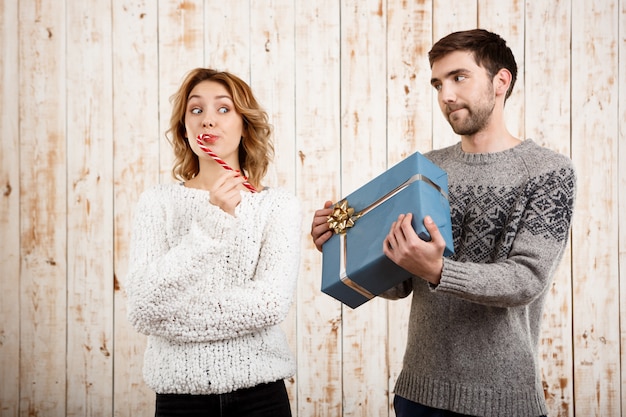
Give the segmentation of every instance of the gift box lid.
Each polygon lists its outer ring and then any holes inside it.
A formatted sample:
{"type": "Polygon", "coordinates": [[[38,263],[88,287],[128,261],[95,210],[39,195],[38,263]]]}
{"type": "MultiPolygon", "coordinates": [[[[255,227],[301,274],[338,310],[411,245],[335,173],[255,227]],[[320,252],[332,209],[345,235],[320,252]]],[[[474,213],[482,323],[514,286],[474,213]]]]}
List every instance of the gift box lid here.
{"type": "Polygon", "coordinates": [[[331,218],[331,227],[337,227],[344,232],[332,236],[323,246],[324,259],[322,283],[322,291],[332,296],[353,308],[407,279],[411,275],[388,259],[382,251],[382,243],[392,223],[399,214],[411,212],[415,215],[412,224],[418,235],[424,240],[431,239],[423,223],[423,217],[430,214],[446,241],[445,257],[453,254],[453,247],[449,207],[447,199],[448,184],[446,172],[418,152],[399,163],[350,194],[336,205],[336,214],[347,214],[347,210],[355,220],[346,220],[346,216],[338,216],[346,224],[339,224],[331,218]]]}

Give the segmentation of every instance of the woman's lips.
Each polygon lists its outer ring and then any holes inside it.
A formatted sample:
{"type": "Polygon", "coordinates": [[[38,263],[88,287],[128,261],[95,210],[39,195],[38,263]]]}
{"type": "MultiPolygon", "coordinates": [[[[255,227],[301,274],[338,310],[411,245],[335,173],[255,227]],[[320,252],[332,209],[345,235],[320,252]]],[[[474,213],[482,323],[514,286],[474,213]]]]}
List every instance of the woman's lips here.
{"type": "Polygon", "coordinates": [[[201,139],[203,142],[212,144],[216,142],[218,140],[218,136],[211,134],[206,134],[206,133],[201,135],[201,139]]]}

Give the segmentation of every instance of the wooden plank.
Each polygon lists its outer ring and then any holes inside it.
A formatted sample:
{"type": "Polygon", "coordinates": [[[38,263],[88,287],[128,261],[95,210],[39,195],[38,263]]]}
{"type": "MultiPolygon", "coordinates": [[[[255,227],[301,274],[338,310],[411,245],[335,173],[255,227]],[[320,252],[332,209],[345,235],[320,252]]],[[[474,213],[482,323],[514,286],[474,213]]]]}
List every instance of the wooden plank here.
{"type": "Polygon", "coordinates": [[[114,208],[114,229],[113,233],[114,261],[114,387],[113,415],[117,417],[128,417],[154,414],[154,392],[144,384],[142,373],[145,337],[136,332],[127,320],[126,301],[124,290],[125,277],[127,272],[132,219],[139,195],[143,190],[159,181],[159,145],[162,133],[159,129],[159,111],[157,23],[158,11],[156,2],[132,0],[114,0],[112,4],[113,27],[112,31],[113,55],[112,60],[113,82],[113,109],[112,136],[114,140],[113,188],[114,208]]]}
{"type": "Polygon", "coordinates": [[[619,325],[619,294],[617,246],[619,241],[618,236],[616,203],[618,199],[618,147],[618,69],[618,0],[599,2],[588,0],[578,2],[572,9],[572,80],[572,156],[578,171],[578,198],[575,214],[572,239],[574,288],[573,298],[574,312],[573,332],[574,350],[574,386],[576,414],[583,416],[611,416],[620,414],[620,342],[619,325]]]}
{"type": "MultiPolygon", "coordinates": [[[[432,96],[430,83],[431,73],[427,53],[431,46],[432,32],[432,2],[388,2],[387,9],[387,164],[390,168],[416,151],[424,153],[432,148],[432,116],[440,113],[438,106],[433,108],[432,96]]],[[[411,301],[411,295],[404,299],[389,302],[387,325],[388,331],[387,346],[389,369],[389,416],[395,415],[392,410],[394,385],[401,370],[406,343],[411,301]]]]}
{"type": "Polygon", "coordinates": [[[157,30],[158,48],[159,109],[159,117],[160,181],[165,183],[173,181],[171,171],[174,159],[170,144],[165,137],[165,133],[169,126],[169,120],[171,113],[170,97],[176,92],[186,73],[194,68],[203,66],[205,61],[203,47],[206,28],[205,22],[212,22],[204,17],[205,9],[203,0],[189,0],[185,1],[173,0],[165,0],[158,3],[158,26],[157,30]]]}
{"type": "Polygon", "coordinates": [[[250,19],[251,9],[250,0],[242,0],[227,2],[216,0],[209,0],[206,4],[204,11],[204,40],[205,62],[208,66],[234,73],[244,80],[249,80],[250,76],[250,19]]]}
{"type": "Polygon", "coordinates": [[[295,53],[294,49],[295,35],[295,26],[283,24],[295,20],[295,6],[291,0],[270,0],[263,3],[252,2],[250,14],[250,84],[257,99],[269,114],[273,129],[273,139],[275,150],[275,157],[266,177],[268,184],[284,187],[294,192],[296,188],[295,162],[297,158],[294,117],[295,117],[294,84],[295,53]]]}
{"type": "Polygon", "coordinates": [[[51,2],[19,2],[19,73],[20,203],[20,269],[19,285],[20,321],[20,381],[19,385],[20,415],[66,415],[66,293],[67,289],[66,240],[66,91],[65,8],[51,2]]]}
{"type": "Polygon", "coordinates": [[[525,0],[511,0],[507,1],[495,0],[480,0],[478,8],[478,27],[497,33],[504,39],[513,52],[518,68],[517,80],[511,95],[506,101],[505,120],[509,132],[518,138],[525,138],[525,121],[524,90],[525,82],[524,78],[525,58],[524,49],[525,35],[525,0]]]}
{"type": "MultiPolygon", "coordinates": [[[[273,187],[282,187],[296,194],[296,181],[295,162],[298,158],[296,149],[295,130],[294,74],[295,66],[295,26],[283,24],[294,21],[295,13],[295,3],[290,0],[272,0],[265,2],[251,2],[250,16],[250,84],[257,99],[268,113],[273,129],[273,141],[275,150],[274,161],[270,166],[264,184],[273,187]]],[[[286,333],[292,351],[297,357],[297,324],[295,294],[294,302],[288,316],[282,326],[286,333]]],[[[296,376],[285,381],[293,410],[298,410],[296,376]]],[[[297,231],[306,230],[306,223],[311,220],[302,215],[303,225],[297,231]]]]}
{"type": "Polygon", "coordinates": [[[0,2],[0,137],[2,137],[2,146],[0,154],[0,188],[1,192],[0,211],[0,228],[2,235],[0,242],[0,270],[3,276],[0,282],[0,356],[0,416],[14,417],[18,416],[20,375],[19,368],[20,330],[19,300],[20,296],[19,288],[20,264],[20,193],[19,134],[18,130],[19,116],[16,100],[19,95],[18,72],[18,2],[0,2]]]}
{"type": "MultiPolygon", "coordinates": [[[[478,5],[476,0],[456,0],[452,8],[450,3],[442,0],[433,0],[433,21],[432,19],[433,44],[440,39],[450,33],[462,30],[473,29],[477,27],[478,21],[478,5]]],[[[433,112],[433,149],[439,149],[457,143],[460,139],[454,132],[439,110],[433,112]]],[[[435,91],[432,88],[433,109],[440,109],[435,91]]],[[[426,54],[432,46],[432,45],[426,50],[426,54]]]]}
{"type": "MultiPolygon", "coordinates": [[[[526,45],[525,80],[525,99],[526,129],[527,135],[541,145],[570,156],[571,103],[570,52],[571,5],[567,2],[527,3],[525,41],[526,45]],[[546,91],[546,85],[550,86],[548,95],[546,91]]],[[[571,240],[550,289],[543,316],[543,329],[539,350],[539,354],[542,365],[542,375],[546,399],[550,416],[559,417],[572,417],[574,413],[573,384],[572,327],[572,313],[571,240]]]]}
{"type": "MultiPolygon", "coordinates": [[[[618,140],[619,156],[617,168],[619,173],[618,200],[618,227],[619,232],[618,252],[620,300],[620,337],[621,389],[621,416],[626,417],[626,232],[626,195],[623,190],[626,190],[626,145],[626,99],[626,89],[619,87],[619,105],[620,113],[618,117],[618,140]]],[[[620,1],[619,22],[618,55],[623,62],[626,55],[626,1],[620,1]]],[[[626,86],[626,68],[618,61],[618,86],[626,86]]]]}
{"type": "MultiPolygon", "coordinates": [[[[342,2],[341,11],[341,181],[341,195],[345,196],[385,170],[386,166],[386,84],[382,82],[386,77],[386,2],[377,0],[353,0],[342,2]]],[[[386,300],[377,298],[355,309],[343,306],[342,356],[343,372],[343,416],[388,415],[388,376],[386,347],[387,343],[386,300]]],[[[389,230],[379,230],[383,235],[389,230]]]]}
{"type": "Polygon", "coordinates": [[[298,350],[298,409],[293,411],[297,416],[342,417],[342,389],[341,356],[342,320],[340,303],[320,292],[321,270],[321,255],[316,251],[308,234],[314,211],[322,206],[326,200],[337,200],[340,196],[340,62],[340,34],[339,3],[332,0],[322,0],[314,2],[297,2],[295,13],[296,44],[295,75],[295,121],[298,156],[296,168],[298,193],[305,216],[303,223],[303,241],[306,246],[302,256],[301,270],[303,274],[298,283],[297,316],[298,350]]]}
{"type": "Polygon", "coordinates": [[[440,114],[439,107],[431,99],[432,94],[430,85],[431,71],[427,55],[432,45],[432,8],[430,2],[407,2],[399,4],[390,1],[388,5],[387,42],[387,65],[388,69],[387,96],[388,165],[393,165],[417,151],[424,153],[432,148],[432,119],[440,114]]]}
{"type": "Polygon", "coordinates": [[[67,144],[67,215],[67,374],[67,416],[96,416],[112,412],[113,344],[113,231],[112,170],[113,166],[112,125],[111,22],[110,3],[80,2],[67,9],[67,25],[72,29],[67,32],[67,61],[81,64],[67,66],[67,144]]]}

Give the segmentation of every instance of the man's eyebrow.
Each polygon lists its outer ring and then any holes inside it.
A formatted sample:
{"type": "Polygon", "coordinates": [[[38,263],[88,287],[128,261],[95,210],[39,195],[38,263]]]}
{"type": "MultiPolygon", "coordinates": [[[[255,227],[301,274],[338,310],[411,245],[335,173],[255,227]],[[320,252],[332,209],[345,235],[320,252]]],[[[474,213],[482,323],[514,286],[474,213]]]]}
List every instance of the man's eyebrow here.
{"type": "MultiPolygon", "coordinates": [[[[444,79],[452,77],[461,73],[466,73],[471,72],[467,69],[463,68],[459,68],[450,71],[444,75],[444,79]]],[[[440,81],[439,78],[433,77],[430,81],[431,85],[435,84],[436,82],[440,81]]]]}

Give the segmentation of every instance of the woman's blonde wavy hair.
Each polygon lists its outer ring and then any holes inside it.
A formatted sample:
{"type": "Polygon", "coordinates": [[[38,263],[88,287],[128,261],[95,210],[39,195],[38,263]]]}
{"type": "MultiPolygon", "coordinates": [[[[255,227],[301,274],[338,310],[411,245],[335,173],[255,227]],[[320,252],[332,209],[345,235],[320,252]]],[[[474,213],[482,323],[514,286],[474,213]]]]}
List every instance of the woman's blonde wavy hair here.
{"type": "Polygon", "coordinates": [[[172,173],[175,179],[186,181],[196,176],[199,171],[199,163],[197,155],[193,151],[185,135],[185,117],[189,95],[194,87],[202,81],[213,81],[222,84],[232,97],[236,112],[242,116],[243,120],[242,139],[239,149],[239,160],[240,166],[251,184],[259,188],[274,154],[274,149],[271,139],[272,127],[269,123],[267,113],[259,104],[255,98],[249,85],[233,74],[208,68],[197,68],[190,71],[185,77],[177,92],[171,97],[172,111],[170,122],[166,135],[173,148],[175,159],[172,173]]]}

